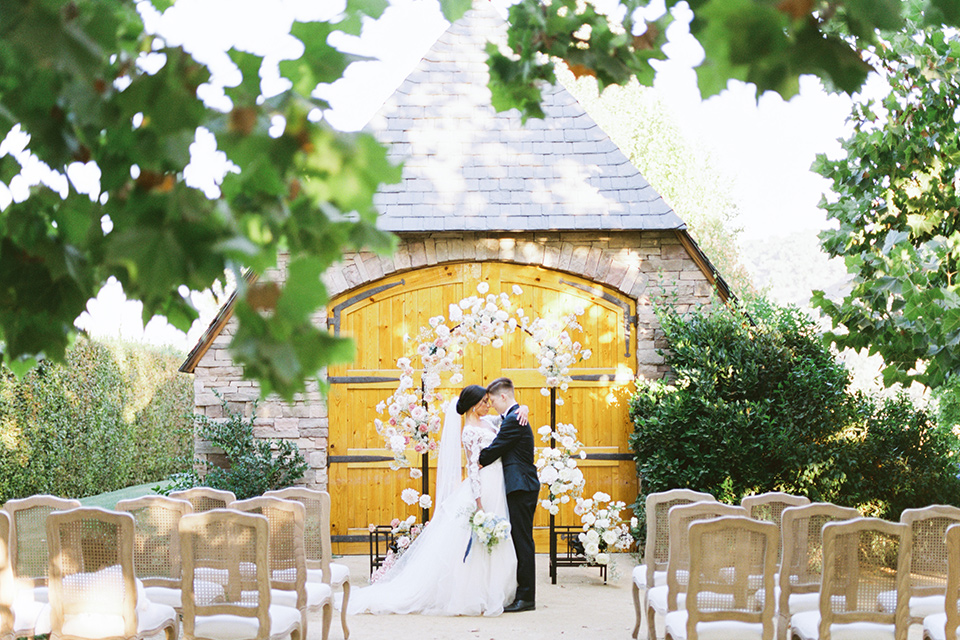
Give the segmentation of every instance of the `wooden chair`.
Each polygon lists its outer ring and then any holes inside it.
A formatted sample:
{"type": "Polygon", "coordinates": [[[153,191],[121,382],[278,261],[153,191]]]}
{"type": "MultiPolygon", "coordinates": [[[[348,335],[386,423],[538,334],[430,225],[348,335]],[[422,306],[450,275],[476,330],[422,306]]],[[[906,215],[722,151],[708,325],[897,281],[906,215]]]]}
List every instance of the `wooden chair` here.
{"type": "Polygon", "coordinates": [[[960,605],[958,605],[960,593],[960,524],[954,524],[947,528],[945,536],[948,566],[945,593],[945,610],[941,613],[937,613],[927,616],[923,622],[923,640],[954,640],[958,638],[957,630],[960,625],[960,605]]]}
{"type": "Polygon", "coordinates": [[[329,584],[320,582],[308,582],[304,537],[305,507],[298,502],[265,496],[234,502],[230,509],[264,515],[268,519],[270,540],[269,551],[269,561],[272,601],[276,604],[296,607],[302,614],[302,632],[305,638],[308,632],[307,612],[323,611],[322,639],[328,639],[333,607],[332,591],[329,584]]]}
{"type": "Polygon", "coordinates": [[[192,488],[169,493],[170,498],[185,500],[192,504],[194,512],[202,512],[214,509],[229,508],[232,503],[236,501],[235,494],[229,491],[215,489],[208,487],[196,487],[192,488]]]}
{"type": "Polygon", "coordinates": [[[637,639],[642,620],[643,613],[647,608],[647,598],[650,588],[666,584],[666,571],[668,559],[668,545],[669,529],[667,517],[670,507],[697,502],[717,502],[712,494],[683,489],[675,489],[666,491],[648,494],[645,503],[646,525],[646,540],[644,556],[644,563],[634,568],[632,576],[632,590],[636,619],[632,637],[637,639]],[[641,601],[641,590],[644,596],[641,601]]]}
{"type": "Polygon", "coordinates": [[[907,525],[870,518],[856,518],[851,520],[826,523],[823,528],[823,570],[818,610],[801,612],[791,616],[789,633],[792,640],[830,640],[835,635],[844,638],[861,638],[873,640],[906,640],[909,627],[909,576],[911,545],[911,531],[907,525]],[[895,612],[879,611],[877,605],[878,594],[893,589],[898,594],[895,612]]]}
{"type": "Polygon", "coordinates": [[[777,608],[777,640],[786,640],[790,616],[801,612],[818,610],[822,570],[822,528],[826,523],[857,518],[861,516],[857,510],[828,503],[813,503],[803,506],[785,508],[781,515],[781,537],[782,559],[779,575],[779,590],[777,608]]]}
{"type": "Polygon", "coordinates": [[[655,586],[648,590],[647,607],[648,639],[652,640],[657,637],[655,621],[658,614],[662,617],[685,606],[686,592],[689,570],[689,554],[688,533],[689,525],[695,521],[727,516],[740,516],[747,517],[747,511],[742,507],[716,502],[707,501],[674,506],[670,509],[668,515],[669,532],[668,559],[665,585],[655,586]]]}
{"type": "Polygon", "coordinates": [[[349,568],[344,564],[330,561],[332,556],[330,532],[330,496],[327,492],[308,489],[303,487],[291,487],[267,492],[263,496],[271,496],[299,502],[304,505],[306,511],[305,528],[305,545],[307,564],[307,581],[329,584],[334,591],[339,588],[344,592],[340,608],[341,625],[345,640],[349,639],[350,633],[347,621],[347,611],[351,588],[349,568]]]}
{"type": "Polygon", "coordinates": [[[181,554],[183,566],[183,640],[278,640],[289,637],[293,640],[302,640],[302,620],[300,612],[294,607],[272,604],[269,565],[269,524],[265,516],[228,509],[216,509],[210,511],[185,515],[180,520],[181,554]],[[227,577],[223,594],[211,589],[212,581],[195,578],[209,572],[223,572],[227,577]],[[252,576],[244,577],[241,566],[245,562],[254,569],[252,576]]]}
{"type": "MultiPolygon", "coordinates": [[[[810,504],[810,500],[806,497],[789,494],[782,492],[767,492],[760,494],[746,496],[741,500],[741,504],[748,512],[751,518],[767,521],[776,525],[779,535],[783,510],[786,508],[810,504]]],[[[782,541],[778,534],[777,560],[778,570],[782,557],[782,541]]]]}
{"type": "Polygon", "coordinates": [[[46,524],[50,555],[49,579],[51,622],[51,640],[141,639],[165,632],[167,640],[177,640],[179,632],[178,617],[172,606],[150,603],[135,577],[133,554],[134,538],[134,518],[130,514],[108,511],[94,506],[49,514],[46,524]]]}
{"type": "Polygon", "coordinates": [[[49,633],[49,604],[35,601],[32,596],[32,590],[26,591],[29,597],[15,600],[17,593],[10,559],[11,519],[7,512],[0,510],[0,640],[11,640],[49,633]]]}
{"type": "MultiPolygon", "coordinates": [[[[11,517],[11,530],[9,548],[15,584],[15,601],[26,610],[35,604],[44,604],[49,602],[47,579],[49,566],[49,554],[47,542],[46,522],[48,515],[54,511],[78,508],[82,505],[78,500],[60,498],[52,495],[41,494],[26,498],[9,500],[4,504],[3,508],[11,517]]],[[[33,630],[19,629],[30,637],[34,635],[33,630]]],[[[37,630],[37,635],[49,633],[49,629],[37,630]]]]}
{"type": "Polygon", "coordinates": [[[182,609],[181,590],[181,565],[179,531],[179,521],[183,516],[193,512],[192,504],[185,500],[155,495],[150,495],[139,498],[119,501],[115,510],[132,514],[135,520],[134,563],[137,576],[144,586],[147,597],[153,602],[170,605],[179,613],[182,609]]]}
{"type": "MultiPolygon", "coordinates": [[[[949,526],[960,522],[960,508],[943,505],[934,505],[923,508],[903,510],[899,520],[911,528],[912,547],[911,551],[909,612],[912,624],[922,624],[925,618],[931,615],[944,612],[944,597],[948,571],[948,553],[946,543],[946,531],[949,526]]],[[[882,611],[893,612],[896,604],[896,591],[887,591],[878,595],[878,606],[882,611]]]]}
{"type": "Polygon", "coordinates": [[[690,523],[688,532],[689,552],[689,575],[684,609],[668,612],[665,622],[667,640],[698,640],[702,638],[729,638],[739,640],[774,640],[774,592],[778,530],[775,524],[746,517],[728,516],[690,523]],[[758,582],[764,597],[756,597],[758,582]]]}

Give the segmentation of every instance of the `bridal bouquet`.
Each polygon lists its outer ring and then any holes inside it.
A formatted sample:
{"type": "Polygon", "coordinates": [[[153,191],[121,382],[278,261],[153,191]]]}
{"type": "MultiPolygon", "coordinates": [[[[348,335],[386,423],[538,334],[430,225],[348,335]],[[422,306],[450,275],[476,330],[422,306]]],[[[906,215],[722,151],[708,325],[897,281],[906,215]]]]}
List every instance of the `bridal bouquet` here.
{"type": "MultiPolygon", "coordinates": [[[[492,552],[493,548],[510,534],[511,526],[508,520],[502,517],[477,509],[471,517],[470,522],[471,530],[481,544],[485,546],[488,552],[492,552]]],[[[468,555],[472,544],[473,536],[471,536],[471,540],[464,558],[468,555]]]]}

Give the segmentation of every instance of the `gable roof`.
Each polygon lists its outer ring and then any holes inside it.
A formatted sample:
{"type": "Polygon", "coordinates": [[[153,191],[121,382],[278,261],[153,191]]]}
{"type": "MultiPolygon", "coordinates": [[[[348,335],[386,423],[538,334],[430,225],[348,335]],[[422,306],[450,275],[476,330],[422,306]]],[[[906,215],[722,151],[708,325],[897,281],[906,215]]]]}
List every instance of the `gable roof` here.
{"type": "Polygon", "coordinates": [[[485,44],[506,42],[506,23],[487,0],[476,0],[474,7],[444,33],[366,127],[389,147],[392,159],[405,161],[401,183],[382,186],[374,201],[381,213],[378,226],[389,231],[497,230],[508,231],[547,230],[658,230],[685,229],[685,224],[565,88],[559,85],[543,88],[544,120],[530,118],[524,126],[516,109],[497,114],[492,106],[485,44]]]}

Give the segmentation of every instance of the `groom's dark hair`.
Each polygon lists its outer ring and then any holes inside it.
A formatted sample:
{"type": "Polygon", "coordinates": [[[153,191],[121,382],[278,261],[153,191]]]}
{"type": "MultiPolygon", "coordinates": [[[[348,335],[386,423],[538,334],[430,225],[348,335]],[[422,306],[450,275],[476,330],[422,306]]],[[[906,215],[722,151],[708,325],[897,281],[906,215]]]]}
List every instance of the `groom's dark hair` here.
{"type": "Polygon", "coordinates": [[[489,384],[487,388],[487,393],[490,395],[495,395],[504,392],[514,393],[514,385],[511,379],[504,377],[496,379],[489,384]]]}

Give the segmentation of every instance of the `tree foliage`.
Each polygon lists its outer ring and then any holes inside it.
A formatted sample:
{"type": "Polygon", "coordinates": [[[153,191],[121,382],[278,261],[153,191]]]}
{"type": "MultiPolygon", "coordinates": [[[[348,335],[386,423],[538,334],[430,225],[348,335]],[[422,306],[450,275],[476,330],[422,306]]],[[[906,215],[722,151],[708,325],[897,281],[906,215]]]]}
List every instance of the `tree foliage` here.
{"type": "Polygon", "coordinates": [[[631,437],[642,489],[638,507],[647,493],[679,487],[708,491],[721,499],[736,503],[746,494],[778,490],[860,508],[870,515],[896,518],[901,510],[938,502],[960,504],[960,481],[957,477],[956,435],[938,427],[934,419],[904,396],[878,401],[849,389],[849,374],[823,343],[814,323],[795,307],[776,307],[759,298],[737,310],[719,305],[682,315],[661,308],[658,314],[670,348],[665,357],[675,376],[671,381],[640,381],[629,408],[636,429],[631,437]]]}
{"type": "Polygon", "coordinates": [[[834,196],[820,204],[839,225],[821,234],[823,247],[831,256],[842,256],[853,278],[851,291],[839,303],[817,291],[813,302],[832,318],[835,331],[828,336],[836,345],[880,354],[887,363],[882,375],[886,384],[915,381],[938,387],[951,375],[960,374],[960,147],[957,124],[960,117],[960,38],[955,31],[923,30],[918,13],[914,14],[906,31],[887,34],[874,53],[891,88],[884,100],[856,104],[852,114],[853,132],[843,143],[844,156],[836,161],[821,155],[813,168],[833,181],[834,196]]]}
{"type": "MultiPolygon", "coordinates": [[[[21,374],[42,357],[61,359],[75,332],[73,322],[111,276],[121,282],[128,297],[144,302],[144,321],[158,314],[185,330],[198,315],[187,299],[189,290],[203,290],[231,270],[242,285],[234,312],[239,323],[230,350],[246,376],[257,379],[263,393],[277,392],[290,399],[324,366],[352,358],[350,341],[334,338],[310,321],[328,297],[319,276],[350,247],[389,252],[394,238],[376,229],[372,196],[382,183],[400,180],[400,168],[387,161],[385,149],[368,135],[337,133],[316,116],[326,104],[312,94],[318,85],[337,81],[354,58],[336,49],[327,39],[334,32],[359,34],[364,19],[380,16],[386,0],[347,0],[344,11],[329,20],[292,23],[291,35],[304,46],[300,58],[279,62],[279,73],[291,86],[276,96],[262,95],[263,57],[233,48],[228,52],[240,75],[239,83],[224,90],[231,106],[225,111],[214,110],[200,98],[210,70],[181,48],[170,46],[158,35],[145,32],[139,10],[170,10],[171,1],[73,0],[68,1],[0,0],[0,139],[16,127],[30,136],[27,152],[0,156],[0,182],[10,185],[16,200],[0,212],[0,335],[5,363],[21,374]],[[193,144],[203,132],[209,132],[232,169],[223,176],[217,196],[210,198],[186,179],[193,144]],[[261,275],[276,265],[280,250],[289,256],[283,285],[258,281],[248,285],[239,277],[246,269],[261,275]],[[21,164],[53,171],[52,188],[26,185],[21,164]],[[99,188],[91,195],[64,177],[79,172],[99,173],[99,188]]],[[[799,73],[815,73],[848,91],[859,87],[868,69],[851,43],[835,34],[839,25],[869,42],[875,27],[896,27],[901,21],[898,0],[858,1],[694,0],[692,30],[707,52],[698,72],[705,95],[718,92],[733,77],[791,95],[799,73]]],[[[509,55],[491,48],[491,88],[497,109],[520,108],[524,117],[540,114],[538,80],[553,80],[552,63],[540,54],[560,57],[578,74],[595,75],[601,87],[634,78],[648,85],[654,76],[650,61],[662,58],[669,15],[645,26],[633,22],[640,0],[620,0],[624,18],[611,20],[580,0],[523,0],[510,9],[509,55]]],[[[927,0],[924,20],[956,25],[958,0],[927,0]]],[[[440,0],[445,16],[453,21],[471,6],[469,0],[440,0]]]]}

